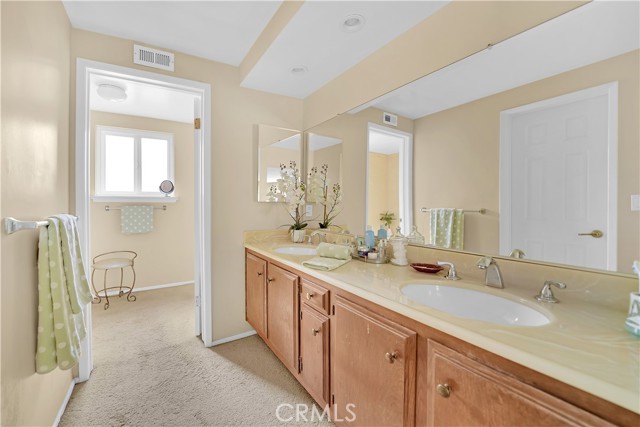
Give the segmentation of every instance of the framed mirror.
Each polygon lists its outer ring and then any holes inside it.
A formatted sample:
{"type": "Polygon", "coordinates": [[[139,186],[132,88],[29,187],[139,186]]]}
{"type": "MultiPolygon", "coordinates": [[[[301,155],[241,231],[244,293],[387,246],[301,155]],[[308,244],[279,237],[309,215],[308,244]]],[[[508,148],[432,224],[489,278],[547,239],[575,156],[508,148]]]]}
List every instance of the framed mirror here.
{"type": "Polygon", "coordinates": [[[280,177],[281,169],[281,164],[289,165],[290,161],[294,161],[301,167],[302,153],[301,132],[297,130],[282,128],[262,124],[258,124],[258,131],[257,156],[258,161],[257,172],[257,201],[262,202],[282,202],[275,197],[269,189],[276,184],[280,177]]]}
{"type": "MultiPolygon", "coordinates": [[[[458,208],[465,211],[463,251],[508,256],[516,249],[523,251],[526,260],[598,269],[630,274],[632,260],[640,258],[640,213],[634,205],[640,196],[640,101],[639,6],[637,2],[591,2],[385,95],[319,126],[325,128],[340,126],[345,134],[360,135],[360,139],[344,139],[345,163],[348,167],[346,183],[353,179],[350,194],[366,194],[366,160],[363,155],[368,122],[360,116],[367,116],[381,126],[382,112],[398,115],[398,128],[413,135],[413,221],[429,241],[431,225],[431,210],[435,208],[458,208]],[[583,112],[572,116],[572,102],[560,130],[534,120],[523,127],[525,146],[548,146],[549,155],[532,152],[506,175],[510,147],[514,146],[503,127],[509,114],[514,117],[528,109],[535,111],[543,102],[551,105],[560,98],[568,99],[606,87],[601,116],[606,116],[601,124],[607,146],[597,154],[589,149],[578,152],[583,137],[595,124],[585,120],[583,112]],[[604,224],[579,222],[580,228],[570,232],[572,241],[559,243],[553,230],[549,241],[542,241],[530,236],[519,243],[502,243],[506,215],[518,215],[533,220],[566,217],[569,223],[578,223],[577,217],[596,218],[590,208],[596,201],[607,208],[604,224]],[[586,158],[605,157],[604,178],[595,178],[607,190],[606,201],[598,197],[583,171],[591,167],[586,158]],[[583,243],[586,239],[604,243],[611,250],[599,264],[590,261],[583,243]],[[531,178],[518,190],[508,189],[507,184],[523,177],[531,178]],[[555,131],[575,146],[545,139],[555,131]],[[517,193],[528,194],[522,201],[509,202],[504,195],[517,193]],[[557,258],[547,254],[540,246],[547,246],[562,254],[557,258]],[[564,181],[562,191],[550,198],[560,180],[564,181]],[[591,235],[594,230],[604,231],[599,239],[591,235]]],[[[360,219],[367,207],[363,197],[348,207],[355,212],[344,212],[357,231],[366,226],[360,219]]],[[[557,111],[549,110],[548,115],[557,116],[557,111]]],[[[558,222],[558,231],[567,228],[558,222]]]]}

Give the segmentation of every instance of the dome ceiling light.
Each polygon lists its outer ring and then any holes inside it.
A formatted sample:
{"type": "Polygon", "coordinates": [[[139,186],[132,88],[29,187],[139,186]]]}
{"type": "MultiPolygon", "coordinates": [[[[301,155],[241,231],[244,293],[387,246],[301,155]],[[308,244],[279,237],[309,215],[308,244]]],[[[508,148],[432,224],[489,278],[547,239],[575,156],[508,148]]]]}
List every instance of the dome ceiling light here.
{"type": "Polygon", "coordinates": [[[361,30],[364,26],[366,22],[364,16],[357,14],[351,14],[346,17],[340,24],[342,31],[349,33],[354,33],[361,30]]]}
{"type": "Polygon", "coordinates": [[[104,99],[111,102],[124,102],[127,98],[127,94],[125,89],[119,86],[112,84],[103,83],[98,85],[97,90],[98,95],[104,99]]]}

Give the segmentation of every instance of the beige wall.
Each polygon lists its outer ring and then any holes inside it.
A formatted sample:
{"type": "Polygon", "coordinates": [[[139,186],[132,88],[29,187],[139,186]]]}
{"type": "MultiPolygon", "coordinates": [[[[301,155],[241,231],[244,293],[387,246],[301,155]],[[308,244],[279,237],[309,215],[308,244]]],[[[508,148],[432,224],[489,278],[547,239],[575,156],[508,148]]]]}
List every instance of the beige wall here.
{"type": "Polygon", "coordinates": [[[453,206],[471,209],[483,207],[489,210],[487,215],[470,214],[465,217],[465,250],[497,254],[499,225],[499,113],[504,110],[614,81],[619,81],[618,202],[618,270],[629,272],[632,261],[640,256],[640,223],[637,212],[630,212],[630,195],[640,193],[640,157],[639,96],[640,90],[639,51],[630,53],[562,74],[416,120],[414,139],[414,164],[427,166],[414,168],[414,203],[416,224],[424,230],[429,216],[418,212],[421,207],[453,206]],[[448,161],[433,161],[433,159],[448,159],[448,161]]]}
{"type": "MultiPolygon", "coordinates": [[[[166,203],[167,210],[154,210],[154,230],[150,233],[125,235],[120,232],[120,210],[105,211],[105,206],[118,207],[123,203],[91,202],[91,247],[92,257],[102,253],[118,250],[131,250],[139,254],[135,260],[136,280],[136,290],[149,286],[193,281],[194,275],[194,148],[193,125],[184,123],[140,117],[91,111],[91,140],[95,148],[95,128],[99,125],[170,133],[174,135],[175,183],[176,189],[173,195],[179,199],[174,203],[166,203]]],[[[95,151],[93,148],[90,174],[92,191],[94,195],[95,151]]],[[[113,286],[119,279],[119,272],[111,273],[109,284],[113,286]]],[[[101,289],[103,281],[101,274],[96,276],[96,289],[101,289]]],[[[159,208],[162,204],[153,204],[159,208]]]]}
{"type": "MultiPolygon", "coordinates": [[[[299,130],[302,125],[302,100],[241,88],[238,68],[179,53],[175,54],[175,72],[166,72],[132,64],[133,41],[73,29],[71,35],[71,59],[74,68],[77,58],[82,58],[184,78],[211,84],[212,102],[211,120],[212,124],[212,257],[211,261],[213,292],[212,299],[214,340],[242,333],[251,329],[244,319],[244,254],[242,234],[245,229],[270,229],[289,223],[289,217],[281,204],[259,203],[255,200],[256,182],[255,164],[257,165],[255,142],[256,124],[262,124],[299,130]]],[[[72,130],[75,125],[75,85],[72,85],[71,97],[72,130]]],[[[75,68],[72,69],[72,81],[75,82],[75,68]]],[[[72,180],[72,192],[75,184],[72,180]]]]}
{"type": "MultiPolygon", "coordinates": [[[[69,210],[68,178],[69,164],[69,86],[70,24],[61,2],[12,2],[2,1],[0,5],[2,21],[1,50],[2,59],[1,98],[2,153],[1,174],[1,217],[10,216],[25,220],[36,220],[69,210]]],[[[56,370],[48,374],[40,375],[35,373],[35,364],[37,317],[37,283],[36,260],[38,231],[28,230],[11,235],[1,234],[1,350],[1,424],[5,426],[18,425],[52,425],[71,382],[71,371],[56,370]]]]}
{"type": "MultiPolygon", "coordinates": [[[[382,111],[375,108],[368,108],[356,114],[342,114],[308,131],[318,134],[336,138],[343,140],[342,147],[343,165],[342,176],[343,198],[342,211],[336,219],[336,224],[345,224],[351,233],[363,234],[366,226],[365,208],[366,204],[366,170],[368,127],[369,122],[379,125],[385,126],[382,122],[382,111]]],[[[400,116],[398,120],[398,126],[391,128],[413,134],[413,121],[400,116]]],[[[375,228],[378,223],[370,224],[375,228]]]]}
{"type": "Polygon", "coordinates": [[[525,1],[452,1],[434,14],[372,54],[306,98],[304,102],[304,129],[308,129],[434,71],[486,48],[488,44],[494,44],[586,3],[585,1],[525,1]]]}
{"type": "Polygon", "coordinates": [[[369,170],[367,188],[368,197],[367,202],[367,225],[371,225],[374,230],[378,230],[381,223],[380,218],[380,214],[387,211],[394,213],[396,220],[392,222],[391,227],[393,231],[398,224],[399,212],[399,154],[384,155],[380,153],[368,152],[369,170]]]}

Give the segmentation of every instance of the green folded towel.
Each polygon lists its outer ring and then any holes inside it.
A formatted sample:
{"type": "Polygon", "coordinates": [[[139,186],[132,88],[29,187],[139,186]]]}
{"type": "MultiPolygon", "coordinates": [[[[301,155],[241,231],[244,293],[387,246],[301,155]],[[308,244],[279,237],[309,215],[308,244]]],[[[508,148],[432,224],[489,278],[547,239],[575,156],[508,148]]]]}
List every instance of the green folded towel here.
{"type": "Polygon", "coordinates": [[[324,243],[320,243],[317,249],[317,254],[321,257],[338,259],[339,260],[347,260],[351,259],[351,248],[346,246],[334,244],[324,243]]]}
{"type": "Polygon", "coordinates": [[[315,257],[303,262],[303,266],[319,270],[330,271],[335,269],[341,266],[350,261],[350,259],[338,259],[322,257],[315,257]]]}

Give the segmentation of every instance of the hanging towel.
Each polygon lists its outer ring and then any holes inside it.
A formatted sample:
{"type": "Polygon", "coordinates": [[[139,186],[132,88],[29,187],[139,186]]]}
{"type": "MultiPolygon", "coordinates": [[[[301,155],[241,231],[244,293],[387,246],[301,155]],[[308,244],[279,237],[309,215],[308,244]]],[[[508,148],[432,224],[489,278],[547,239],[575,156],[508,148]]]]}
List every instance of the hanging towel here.
{"type": "Polygon", "coordinates": [[[326,271],[330,271],[335,269],[345,264],[351,260],[349,259],[338,259],[322,257],[315,257],[303,262],[302,265],[314,269],[326,271]]]}
{"type": "Polygon", "coordinates": [[[147,233],[153,231],[153,206],[123,206],[121,209],[121,229],[123,234],[128,234],[147,233]]]}
{"type": "Polygon", "coordinates": [[[82,308],[92,300],[81,256],[75,218],[68,215],[58,215],[48,219],[48,227],[40,227],[38,261],[38,289],[39,293],[37,346],[36,353],[36,373],[46,373],[56,368],[69,369],[76,365],[80,356],[80,344],[86,335],[82,308]]]}
{"type": "Polygon", "coordinates": [[[440,247],[463,250],[464,221],[464,209],[442,208],[432,208],[430,216],[430,229],[431,231],[430,244],[440,247]]]}

